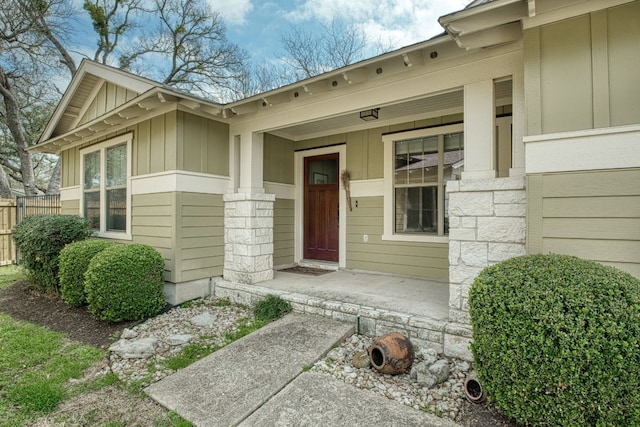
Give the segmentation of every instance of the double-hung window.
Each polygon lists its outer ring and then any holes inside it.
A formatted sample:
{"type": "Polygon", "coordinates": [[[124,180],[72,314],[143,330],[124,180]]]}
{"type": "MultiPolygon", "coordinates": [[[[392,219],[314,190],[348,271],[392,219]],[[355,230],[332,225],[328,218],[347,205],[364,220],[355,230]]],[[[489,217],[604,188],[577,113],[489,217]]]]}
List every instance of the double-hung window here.
{"type": "Polygon", "coordinates": [[[81,150],[81,172],[82,180],[81,207],[82,215],[87,219],[90,228],[102,237],[130,239],[130,195],[129,182],[131,167],[130,157],[132,134],[128,133],[81,150]]]}
{"type": "Polygon", "coordinates": [[[448,217],[446,187],[447,181],[460,179],[464,163],[463,125],[459,124],[397,133],[383,136],[385,147],[384,231],[383,239],[388,240],[423,241],[446,241],[448,233],[448,217]]]}

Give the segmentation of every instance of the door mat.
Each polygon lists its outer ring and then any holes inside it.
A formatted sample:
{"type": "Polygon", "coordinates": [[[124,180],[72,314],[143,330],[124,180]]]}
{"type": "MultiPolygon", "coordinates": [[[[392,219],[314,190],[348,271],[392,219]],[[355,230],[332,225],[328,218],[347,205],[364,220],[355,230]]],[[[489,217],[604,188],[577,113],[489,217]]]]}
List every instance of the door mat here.
{"type": "Polygon", "coordinates": [[[329,270],[310,267],[296,266],[292,267],[280,270],[280,271],[285,272],[317,276],[328,273],[334,270],[329,270]]]}

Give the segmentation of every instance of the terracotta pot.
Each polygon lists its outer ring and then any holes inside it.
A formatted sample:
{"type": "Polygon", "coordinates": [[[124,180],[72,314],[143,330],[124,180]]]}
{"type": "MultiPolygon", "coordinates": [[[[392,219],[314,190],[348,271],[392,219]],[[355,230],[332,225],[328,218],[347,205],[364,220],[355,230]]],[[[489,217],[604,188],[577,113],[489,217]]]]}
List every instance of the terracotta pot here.
{"type": "Polygon", "coordinates": [[[483,403],[486,399],[486,393],[483,388],[481,384],[477,378],[475,372],[471,372],[466,378],[464,384],[464,389],[466,398],[472,403],[478,404],[483,403]]]}
{"type": "Polygon", "coordinates": [[[372,366],[381,373],[388,374],[398,374],[406,372],[412,365],[415,355],[412,343],[407,337],[398,332],[394,332],[379,337],[374,340],[368,351],[372,366]]]}

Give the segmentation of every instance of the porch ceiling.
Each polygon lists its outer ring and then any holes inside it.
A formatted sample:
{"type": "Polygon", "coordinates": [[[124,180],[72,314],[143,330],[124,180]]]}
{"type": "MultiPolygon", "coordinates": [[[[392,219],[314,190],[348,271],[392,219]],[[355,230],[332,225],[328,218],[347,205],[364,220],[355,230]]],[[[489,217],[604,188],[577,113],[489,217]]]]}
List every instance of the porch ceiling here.
{"type": "MultiPolygon", "coordinates": [[[[275,135],[295,141],[334,134],[376,127],[384,126],[438,116],[442,113],[449,114],[463,111],[463,90],[459,89],[450,92],[409,100],[399,103],[388,105],[373,105],[361,108],[365,110],[379,107],[379,120],[366,122],[359,118],[359,110],[338,116],[323,118],[310,122],[302,123],[269,132],[275,135]]],[[[498,81],[495,86],[496,106],[502,106],[512,104],[512,87],[511,80],[498,81]]]]}

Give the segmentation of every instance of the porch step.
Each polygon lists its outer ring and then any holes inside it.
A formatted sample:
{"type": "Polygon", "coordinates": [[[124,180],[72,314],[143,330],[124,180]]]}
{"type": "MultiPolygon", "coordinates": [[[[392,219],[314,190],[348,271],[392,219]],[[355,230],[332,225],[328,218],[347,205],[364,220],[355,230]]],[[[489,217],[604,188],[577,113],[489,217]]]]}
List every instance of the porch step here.
{"type": "Polygon", "coordinates": [[[365,305],[308,295],[298,292],[292,292],[280,290],[258,284],[252,285],[242,284],[226,281],[221,279],[216,282],[213,288],[213,295],[220,298],[228,298],[231,302],[252,305],[270,294],[276,295],[290,302],[295,312],[318,315],[345,322],[353,325],[357,333],[373,337],[382,335],[392,332],[400,332],[409,337],[413,344],[425,348],[431,348],[448,356],[469,360],[473,359],[468,346],[472,337],[472,331],[469,325],[453,323],[447,320],[378,308],[365,305]]]}
{"type": "Polygon", "coordinates": [[[325,270],[338,271],[339,267],[338,263],[332,262],[313,260],[302,260],[297,264],[301,267],[311,268],[315,268],[325,270]]]}

